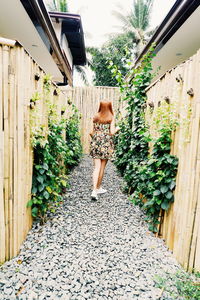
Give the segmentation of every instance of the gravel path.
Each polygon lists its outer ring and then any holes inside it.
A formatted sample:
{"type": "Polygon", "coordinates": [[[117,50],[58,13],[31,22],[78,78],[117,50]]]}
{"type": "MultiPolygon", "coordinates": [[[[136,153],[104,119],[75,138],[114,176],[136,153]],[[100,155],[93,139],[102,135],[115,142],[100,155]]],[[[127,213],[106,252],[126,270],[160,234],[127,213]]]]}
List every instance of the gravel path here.
{"type": "Polygon", "coordinates": [[[45,299],[82,300],[86,299],[113,300],[172,299],[161,295],[161,290],[155,287],[154,279],[156,274],[162,274],[166,271],[174,272],[180,268],[178,264],[164,244],[163,240],[157,238],[149,232],[144,221],[144,217],[140,210],[128,201],[127,196],[120,191],[122,179],[118,177],[114,166],[109,162],[106,171],[103,187],[108,189],[108,193],[100,196],[98,202],[90,202],[92,162],[90,158],[85,157],[79,166],[75,168],[70,177],[71,186],[66,195],[65,201],[52,218],[52,215],[44,226],[35,223],[22,247],[19,255],[2,266],[0,270],[0,299],[36,299],[40,300],[45,299]]]}

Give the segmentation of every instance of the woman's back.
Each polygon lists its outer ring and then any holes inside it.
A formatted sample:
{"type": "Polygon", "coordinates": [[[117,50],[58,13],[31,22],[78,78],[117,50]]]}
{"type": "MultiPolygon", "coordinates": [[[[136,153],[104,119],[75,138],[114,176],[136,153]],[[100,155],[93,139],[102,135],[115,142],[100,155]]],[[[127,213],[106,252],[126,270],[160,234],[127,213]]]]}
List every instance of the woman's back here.
{"type": "Polygon", "coordinates": [[[105,123],[100,123],[96,122],[95,124],[94,122],[94,132],[105,133],[109,134],[110,132],[110,123],[104,124],[105,123]]]}

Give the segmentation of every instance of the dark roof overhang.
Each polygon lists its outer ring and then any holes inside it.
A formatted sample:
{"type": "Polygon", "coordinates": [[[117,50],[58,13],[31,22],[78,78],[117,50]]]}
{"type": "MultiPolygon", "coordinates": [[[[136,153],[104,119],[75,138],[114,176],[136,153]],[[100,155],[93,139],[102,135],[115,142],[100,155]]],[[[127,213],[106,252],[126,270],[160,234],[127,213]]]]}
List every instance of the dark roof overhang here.
{"type": "Polygon", "coordinates": [[[200,4],[200,0],[177,0],[169,12],[155,32],[154,34],[142,51],[134,63],[134,67],[138,65],[141,59],[147,52],[153,43],[155,43],[155,51],[153,52],[157,53],[168,41],[175,33],[197,8],[200,4]]]}
{"type": "Polygon", "coordinates": [[[72,85],[72,70],[67,59],[62,50],[58,40],[52,23],[43,1],[44,0],[20,0],[29,16],[38,32],[42,39],[55,61],[63,76],[67,78],[68,84],[72,85]]]}
{"type": "Polygon", "coordinates": [[[72,54],[73,60],[73,64],[76,65],[85,65],[86,63],[86,55],[85,50],[84,35],[82,27],[82,24],[80,15],[76,14],[57,12],[49,12],[50,17],[61,21],[62,23],[62,32],[66,37],[72,54]]]}

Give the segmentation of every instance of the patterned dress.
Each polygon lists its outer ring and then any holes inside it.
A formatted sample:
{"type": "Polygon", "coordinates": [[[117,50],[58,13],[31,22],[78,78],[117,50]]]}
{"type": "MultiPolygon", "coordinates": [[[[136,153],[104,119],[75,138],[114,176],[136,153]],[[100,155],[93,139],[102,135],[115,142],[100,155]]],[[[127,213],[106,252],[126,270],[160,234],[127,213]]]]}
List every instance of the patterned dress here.
{"type": "Polygon", "coordinates": [[[106,124],[98,123],[94,123],[94,129],[93,134],[90,145],[90,155],[92,158],[103,159],[111,159],[114,152],[114,148],[113,137],[110,133],[110,123],[106,124]]]}

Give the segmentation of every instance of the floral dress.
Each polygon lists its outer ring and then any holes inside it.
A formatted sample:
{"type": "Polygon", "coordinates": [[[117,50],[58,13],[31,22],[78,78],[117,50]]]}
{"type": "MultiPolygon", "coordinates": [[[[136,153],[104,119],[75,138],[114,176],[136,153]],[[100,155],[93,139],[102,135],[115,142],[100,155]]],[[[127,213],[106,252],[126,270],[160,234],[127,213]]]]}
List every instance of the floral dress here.
{"type": "Polygon", "coordinates": [[[92,158],[103,159],[111,159],[113,155],[114,151],[114,148],[113,137],[110,133],[110,123],[106,124],[100,123],[94,123],[94,129],[93,134],[90,145],[90,155],[92,158]]]}

